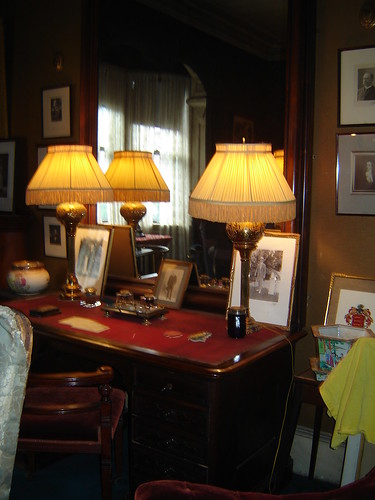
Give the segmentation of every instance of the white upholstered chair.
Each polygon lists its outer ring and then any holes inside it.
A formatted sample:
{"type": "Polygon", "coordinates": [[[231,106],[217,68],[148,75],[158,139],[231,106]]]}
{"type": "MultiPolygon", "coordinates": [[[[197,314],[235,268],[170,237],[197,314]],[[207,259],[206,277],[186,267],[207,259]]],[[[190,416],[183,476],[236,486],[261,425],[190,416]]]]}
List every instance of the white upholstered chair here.
{"type": "Polygon", "coordinates": [[[0,430],[0,500],[6,500],[9,496],[17,447],[19,428],[31,358],[32,344],[32,326],[28,319],[22,314],[6,306],[0,305],[0,430]]]}

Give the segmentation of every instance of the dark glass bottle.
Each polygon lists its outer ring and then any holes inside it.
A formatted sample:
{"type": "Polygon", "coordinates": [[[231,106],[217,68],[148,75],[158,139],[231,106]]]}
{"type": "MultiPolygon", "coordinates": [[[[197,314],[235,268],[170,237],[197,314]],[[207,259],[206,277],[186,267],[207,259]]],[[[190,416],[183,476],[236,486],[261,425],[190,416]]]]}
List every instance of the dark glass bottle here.
{"type": "Polygon", "coordinates": [[[237,306],[235,307],[230,307],[228,311],[228,335],[233,338],[241,338],[245,337],[246,333],[246,311],[245,307],[241,306],[237,306]]]}

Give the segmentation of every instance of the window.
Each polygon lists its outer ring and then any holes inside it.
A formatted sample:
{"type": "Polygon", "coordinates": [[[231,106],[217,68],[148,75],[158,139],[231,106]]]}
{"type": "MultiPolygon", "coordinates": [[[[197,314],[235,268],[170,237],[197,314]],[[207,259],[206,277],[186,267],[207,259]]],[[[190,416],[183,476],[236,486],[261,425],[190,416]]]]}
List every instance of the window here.
{"type": "MultiPolygon", "coordinates": [[[[146,203],[147,213],[141,222],[143,232],[154,232],[172,235],[171,257],[186,260],[189,242],[190,220],[188,213],[188,200],[190,192],[190,167],[189,110],[187,103],[190,93],[190,78],[186,76],[149,73],[129,73],[120,68],[109,65],[102,65],[100,69],[98,119],[98,162],[105,173],[116,150],[135,150],[152,152],[154,160],[170,190],[170,203],[146,203]]],[[[120,203],[107,203],[98,205],[98,223],[127,224],[119,212],[120,203]]]]}

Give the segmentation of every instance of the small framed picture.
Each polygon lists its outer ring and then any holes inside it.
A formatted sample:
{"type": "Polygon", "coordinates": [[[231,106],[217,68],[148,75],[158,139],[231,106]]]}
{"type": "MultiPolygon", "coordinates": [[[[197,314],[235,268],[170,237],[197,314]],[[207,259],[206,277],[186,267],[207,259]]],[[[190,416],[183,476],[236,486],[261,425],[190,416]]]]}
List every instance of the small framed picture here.
{"type": "Polygon", "coordinates": [[[48,256],[62,258],[67,258],[66,238],[66,234],[65,227],[60,223],[56,217],[51,217],[47,216],[43,218],[44,226],[44,241],[45,255],[48,256]]]}
{"type": "Polygon", "coordinates": [[[42,106],[43,128],[43,138],[69,137],[71,133],[70,128],[70,87],[64,87],[42,90],[42,106]]]}
{"type": "Polygon", "coordinates": [[[242,142],[250,143],[254,141],[254,122],[246,118],[239,116],[234,116],[233,121],[233,142],[236,143],[244,143],[242,142]]]}
{"type": "Polygon", "coordinates": [[[336,195],[336,213],[348,215],[375,215],[375,134],[343,134],[337,136],[336,195]]]}
{"type": "Polygon", "coordinates": [[[87,226],[81,225],[77,227],[75,242],[75,252],[76,274],[79,283],[83,290],[89,287],[94,287],[98,295],[102,297],[104,285],[106,281],[108,269],[108,265],[110,254],[110,250],[112,243],[113,229],[110,227],[100,226],[87,226]]]}
{"type": "Polygon", "coordinates": [[[160,305],[174,309],[180,308],[181,306],[184,294],[188,285],[193,266],[191,262],[180,261],[168,259],[163,259],[160,266],[156,285],[154,293],[158,303],[160,305]]]}
{"type": "Polygon", "coordinates": [[[360,277],[347,275],[339,273],[332,273],[330,283],[324,325],[332,325],[336,324],[347,325],[362,328],[374,329],[375,307],[375,278],[360,277]]]}
{"type": "Polygon", "coordinates": [[[338,122],[339,126],[354,125],[371,125],[375,124],[375,47],[366,47],[357,49],[343,50],[339,50],[339,105],[338,122]]]}
{"type": "MultiPolygon", "coordinates": [[[[256,250],[252,251],[250,266],[250,311],[256,322],[270,324],[290,328],[297,265],[299,249],[299,234],[267,231],[259,242],[256,250]]],[[[241,305],[241,264],[239,252],[235,249],[233,253],[228,307],[241,305]]]]}
{"type": "Polygon", "coordinates": [[[15,171],[15,141],[0,141],[0,211],[11,212],[13,209],[14,175],[15,171]]]}

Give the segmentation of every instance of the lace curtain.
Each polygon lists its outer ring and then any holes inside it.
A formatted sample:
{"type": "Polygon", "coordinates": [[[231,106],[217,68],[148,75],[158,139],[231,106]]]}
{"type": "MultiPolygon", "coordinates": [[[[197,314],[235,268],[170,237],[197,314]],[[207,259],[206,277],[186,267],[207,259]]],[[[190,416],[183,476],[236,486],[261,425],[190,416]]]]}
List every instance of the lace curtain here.
{"type": "MultiPolygon", "coordinates": [[[[134,150],[149,151],[153,153],[153,158],[170,190],[170,203],[145,203],[148,212],[141,222],[143,232],[148,233],[170,234],[172,237],[170,257],[183,260],[187,258],[191,220],[188,214],[188,200],[190,192],[189,153],[189,109],[187,103],[190,90],[190,79],[184,76],[155,73],[131,73],[112,65],[104,64],[100,66],[99,85],[98,126],[98,162],[105,173],[113,157],[114,150],[134,150]]],[[[126,224],[119,211],[121,203],[102,203],[98,207],[98,222],[116,225],[126,224]]]]}

